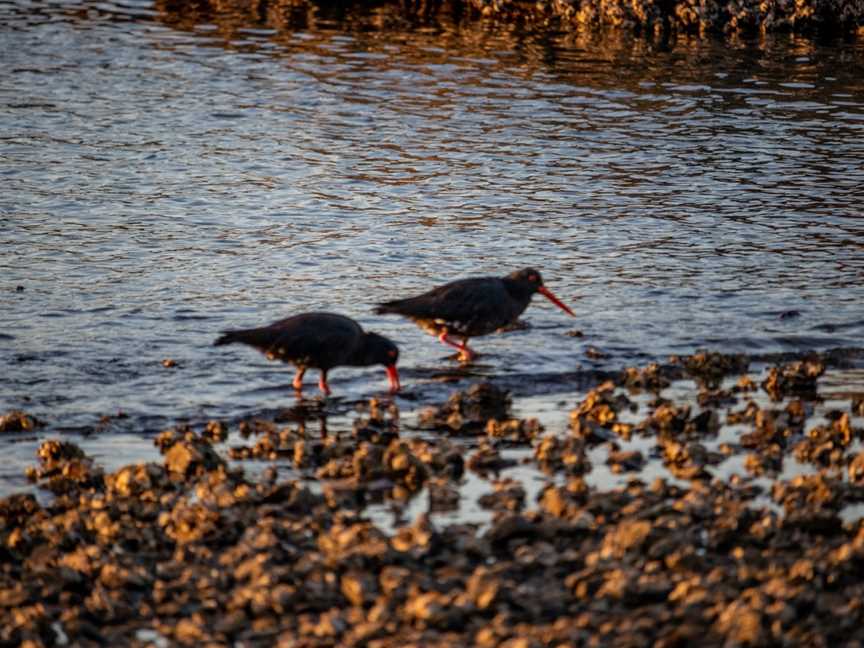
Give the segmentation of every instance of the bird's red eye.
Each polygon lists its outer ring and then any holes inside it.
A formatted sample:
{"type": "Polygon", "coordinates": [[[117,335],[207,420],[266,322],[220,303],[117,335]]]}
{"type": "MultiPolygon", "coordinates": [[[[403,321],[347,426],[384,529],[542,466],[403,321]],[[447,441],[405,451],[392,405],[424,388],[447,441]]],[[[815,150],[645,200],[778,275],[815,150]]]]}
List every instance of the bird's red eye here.
{"type": "Polygon", "coordinates": [[[536,274],[530,274],[528,278],[530,282],[535,282],[539,279],[538,278],[536,274]]]}
{"type": "Polygon", "coordinates": [[[397,353],[398,352],[394,350],[390,350],[389,352],[388,350],[388,356],[393,357],[395,357],[397,353]]]}

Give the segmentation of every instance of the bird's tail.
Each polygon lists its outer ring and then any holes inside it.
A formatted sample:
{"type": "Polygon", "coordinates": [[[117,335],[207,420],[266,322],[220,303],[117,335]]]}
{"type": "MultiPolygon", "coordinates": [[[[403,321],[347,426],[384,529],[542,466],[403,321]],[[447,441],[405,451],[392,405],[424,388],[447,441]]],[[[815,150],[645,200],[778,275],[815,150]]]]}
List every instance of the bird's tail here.
{"type": "Polygon", "coordinates": [[[380,315],[385,314],[393,314],[391,313],[399,314],[399,309],[403,304],[405,300],[397,300],[383,303],[374,306],[373,312],[380,315]]]}
{"type": "Polygon", "coordinates": [[[244,329],[223,331],[221,336],[214,341],[214,346],[218,346],[236,343],[242,343],[260,349],[265,349],[269,347],[273,344],[273,335],[272,330],[266,327],[260,328],[244,329]]]}
{"type": "Polygon", "coordinates": [[[215,346],[220,346],[230,344],[239,341],[235,331],[226,331],[215,340],[213,344],[215,346]]]}

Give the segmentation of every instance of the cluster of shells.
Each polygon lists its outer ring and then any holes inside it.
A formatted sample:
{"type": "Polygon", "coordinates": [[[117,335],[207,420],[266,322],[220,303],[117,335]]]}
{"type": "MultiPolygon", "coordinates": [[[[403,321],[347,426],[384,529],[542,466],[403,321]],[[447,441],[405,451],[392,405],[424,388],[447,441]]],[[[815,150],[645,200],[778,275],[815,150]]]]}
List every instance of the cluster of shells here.
{"type": "MultiPolygon", "coordinates": [[[[230,430],[221,422],[169,430],[154,439],[164,459],[106,472],[69,439],[44,441],[29,476],[47,495],[18,494],[0,500],[0,642],[4,645],[117,645],[448,646],[838,645],[864,641],[864,524],[848,512],[864,500],[864,453],[861,448],[862,395],[824,403],[818,387],[826,365],[819,357],[778,364],[753,377],[745,357],[703,353],[667,365],[628,370],[591,390],[570,413],[567,434],[548,434],[537,421],[512,417],[510,395],[493,385],[479,383],[420,413],[409,430],[393,404],[371,401],[347,430],[254,419],[230,430]],[[460,508],[468,474],[490,485],[477,504],[490,512],[488,523],[450,522],[440,513],[460,508]],[[420,501],[426,508],[389,530],[371,521],[370,506],[420,501]],[[528,468],[546,483],[535,497],[515,475],[528,468]],[[617,480],[602,487],[593,479],[600,466],[617,480]],[[253,479],[239,466],[265,466],[253,479]],[[737,458],[740,472],[723,469],[737,458]]],[[[0,418],[12,433],[39,424],[20,412],[0,418]]]]}

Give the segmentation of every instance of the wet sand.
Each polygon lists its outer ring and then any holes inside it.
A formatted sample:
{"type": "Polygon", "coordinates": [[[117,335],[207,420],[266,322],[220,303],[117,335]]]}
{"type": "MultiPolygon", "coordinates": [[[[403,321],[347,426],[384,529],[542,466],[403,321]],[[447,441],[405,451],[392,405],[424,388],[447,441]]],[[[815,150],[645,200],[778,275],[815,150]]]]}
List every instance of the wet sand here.
{"type": "MultiPolygon", "coordinates": [[[[861,350],[848,349],[819,355],[760,358],[704,353],[602,376],[580,401],[557,407],[570,421],[564,433],[549,432],[541,418],[521,417],[520,396],[493,381],[464,381],[444,403],[418,402],[418,413],[407,422],[391,401],[371,399],[346,418],[353,423],[327,424],[327,402],[310,400],[275,416],[168,429],[154,440],[159,460],[108,471],[87,456],[71,436],[42,442],[27,476],[45,496],[23,493],[1,499],[0,642],[10,645],[130,645],[433,646],[856,645],[864,639],[861,569],[864,540],[859,508],[864,500],[864,381],[861,350]],[[484,510],[484,521],[469,513],[484,510]]],[[[39,426],[31,417],[9,414],[0,423],[4,434],[26,436],[39,426]]]]}

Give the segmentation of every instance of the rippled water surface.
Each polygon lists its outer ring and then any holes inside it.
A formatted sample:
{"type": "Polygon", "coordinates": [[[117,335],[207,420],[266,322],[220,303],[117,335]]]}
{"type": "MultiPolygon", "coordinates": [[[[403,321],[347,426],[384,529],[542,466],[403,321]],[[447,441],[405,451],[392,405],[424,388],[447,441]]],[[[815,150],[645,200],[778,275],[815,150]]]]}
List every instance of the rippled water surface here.
{"type": "MultiPolygon", "coordinates": [[[[613,368],[706,347],[724,351],[766,352],[859,345],[864,331],[864,63],[861,45],[788,40],[748,44],[679,43],[663,49],[636,42],[599,43],[458,29],[396,28],[372,32],[344,30],[338,24],[282,30],[206,17],[175,16],[153,3],[0,2],[0,304],[0,410],[22,407],[57,429],[92,430],[104,415],[128,414],[106,427],[117,434],[151,432],[179,418],[235,417],[292,403],[291,371],[245,348],[210,346],[219,329],[262,324],[299,311],[331,309],[347,314],[401,343],[405,408],[427,393],[447,395],[434,376],[454,363],[435,340],[397,318],[372,315],[373,304],[465,275],[502,274],[530,264],[542,269],[548,285],[580,316],[574,321],[540,298],[526,313],[527,329],[475,340],[483,355],[477,374],[512,378],[511,387],[535,395],[579,370],[613,368]],[[587,357],[590,346],[605,357],[587,357]]],[[[348,401],[380,392],[387,385],[382,370],[334,370],[331,385],[348,401]]]]}

